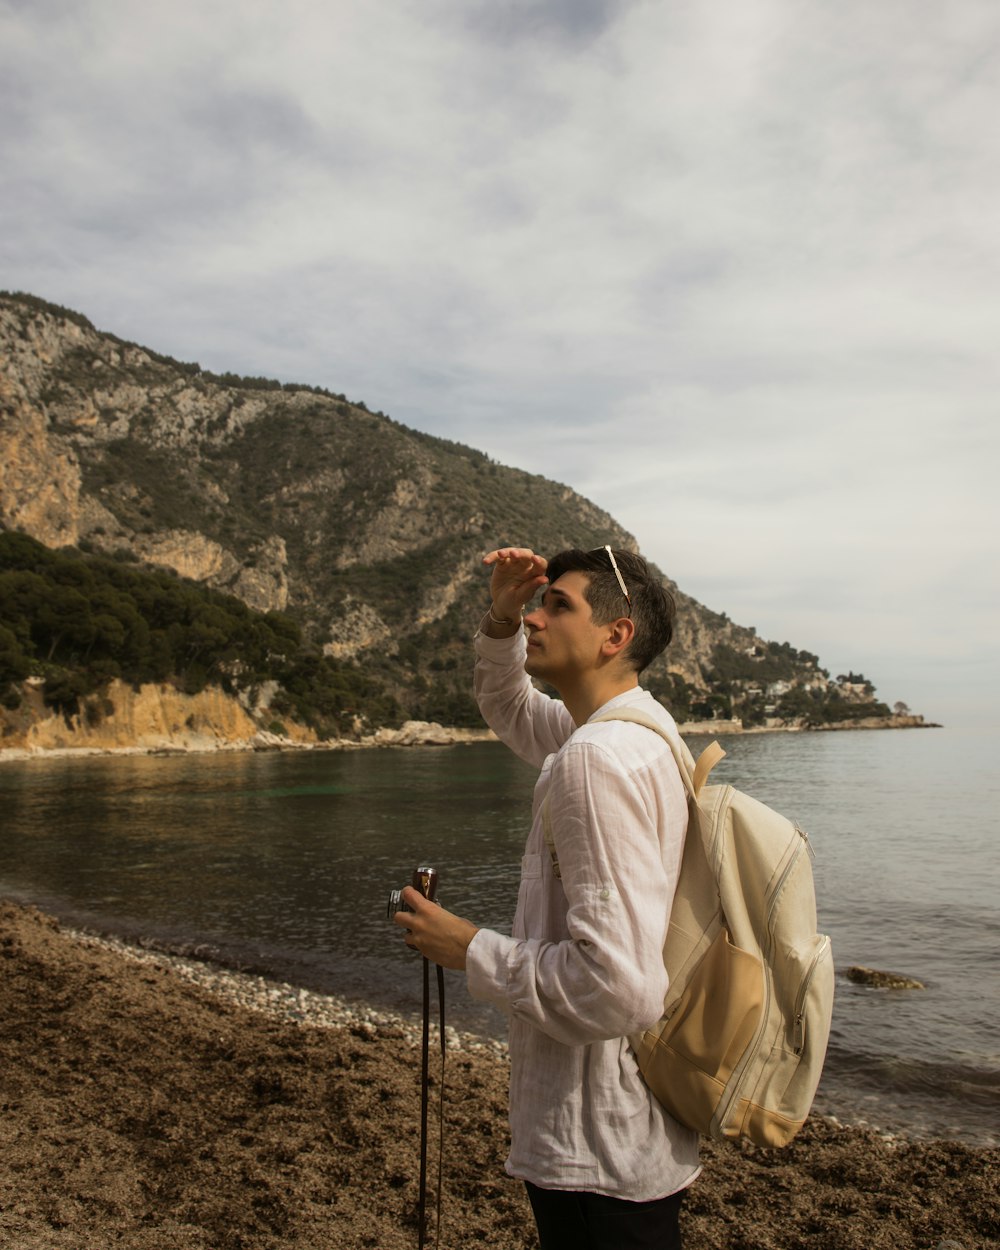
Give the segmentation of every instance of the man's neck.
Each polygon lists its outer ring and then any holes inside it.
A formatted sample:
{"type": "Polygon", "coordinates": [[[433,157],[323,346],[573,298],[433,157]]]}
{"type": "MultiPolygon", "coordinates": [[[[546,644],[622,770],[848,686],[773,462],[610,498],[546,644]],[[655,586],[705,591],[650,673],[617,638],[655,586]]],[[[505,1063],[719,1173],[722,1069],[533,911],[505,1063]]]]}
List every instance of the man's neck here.
{"type": "Polygon", "coordinates": [[[578,727],[586,723],[597,710],[619,695],[638,688],[638,676],[634,671],[614,678],[600,674],[591,674],[591,679],[580,682],[572,690],[564,689],[559,691],[564,704],[578,727]]]}

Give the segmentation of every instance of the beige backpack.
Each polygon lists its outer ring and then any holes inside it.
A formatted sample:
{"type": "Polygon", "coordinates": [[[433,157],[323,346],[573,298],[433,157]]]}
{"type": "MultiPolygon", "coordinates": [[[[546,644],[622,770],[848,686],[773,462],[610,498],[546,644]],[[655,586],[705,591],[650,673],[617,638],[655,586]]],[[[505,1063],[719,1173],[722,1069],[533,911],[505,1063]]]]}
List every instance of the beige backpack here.
{"type": "MultiPolygon", "coordinates": [[[[745,1137],[760,1145],[783,1146],[792,1139],[808,1115],[820,1077],[830,1031],[835,977],[830,939],[816,932],[817,918],[808,837],[799,826],[729,785],[704,785],[711,770],[726,752],[715,742],[695,762],[686,746],[638,709],[623,708],[601,719],[634,721],[658,733],[670,746],[689,796],[689,826],[663,956],[669,979],[662,1018],[654,1027],[630,1039],[643,1076],[657,1099],[678,1121],[716,1139],[745,1137]]],[[[558,862],[546,813],[545,835],[558,875],[558,862]]]]}

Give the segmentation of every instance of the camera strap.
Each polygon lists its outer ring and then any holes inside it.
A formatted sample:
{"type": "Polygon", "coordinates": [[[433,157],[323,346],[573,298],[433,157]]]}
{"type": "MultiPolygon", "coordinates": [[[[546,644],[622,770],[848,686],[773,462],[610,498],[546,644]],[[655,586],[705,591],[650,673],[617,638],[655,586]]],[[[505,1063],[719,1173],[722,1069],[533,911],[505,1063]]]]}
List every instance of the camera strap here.
{"type": "MultiPolygon", "coordinates": [[[[426,1218],[429,1092],[430,1086],[429,1064],[430,1050],[430,961],[423,956],[423,1003],[421,1077],[421,1132],[418,1213],[418,1248],[423,1250],[426,1242],[426,1218]]],[[[444,969],[435,963],[439,1001],[439,1026],[441,1061],[441,1072],[439,1086],[439,1109],[437,1207],[435,1245],[439,1245],[440,1239],[443,1166],[445,1059],[446,1055],[444,969]]]]}

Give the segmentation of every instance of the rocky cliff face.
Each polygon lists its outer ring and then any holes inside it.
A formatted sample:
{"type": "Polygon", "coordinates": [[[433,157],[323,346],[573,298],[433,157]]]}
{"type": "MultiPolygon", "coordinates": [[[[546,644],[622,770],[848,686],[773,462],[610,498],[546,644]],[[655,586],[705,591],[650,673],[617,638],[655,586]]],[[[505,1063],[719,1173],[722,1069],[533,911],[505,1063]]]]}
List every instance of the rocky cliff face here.
{"type": "MultiPolygon", "coordinates": [[[[420,434],[334,394],[251,379],[219,378],[96,330],[84,317],[28,297],[0,295],[0,526],[24,531],[49,546],[78,545],[85,550],[123,553],[239,597],[256,610],[290,610],[327,654],[384,669],[406,709],[426,716],[428,698],[465,692],[469,630],[481,613],[486,589],[479,558],[496,540],[511,537],[545,551],[607,542],[637,550],[637,543],[608,515],[564,486],[492,462],[473,449],[420,434]]],[[[714,650],[720,643],[744,652],[757,641],[754,635],[674,589],[681,608],[668,668],[698,690],[708,691],[714,650]]],[[[449,719],[446,709],[431,709],[430,719],[449,719]]]]}
{"type": "Polygon", "coordinates": [[[6,528],[23,530],[50,546],[74,545],[79,538],[80,494],[81,477],[77,458],[70,447],[51,437],[44,411],[28,401],[24,391],[9,374],[0,374],[0,410],[3,414],[3,424],[0,428],[0,454],[3,458],[3,484],[0,490],[0,522],[6,528]]]}
{"type": "MultiPolygon", "coordinates": [[[[2,746],[6,750],[33,752],[74,749],[105,751],[131,748],[145,751],[172,750],[208,750],[231,746],[255,746],[268,741],[256,718],[236,699],[213,687],[194,695],[186,695],[170,686],[148,684],[136,689],[114,680],[100,697],[87,700],[77,715],[66,717],[45,706],[39,689],[29,685],[19,708],[13,711],[0,708],[0,724],[3,728],[2,746]]],[[[315,737],[297,726],[282,726],[283,732],[292,742],[312,742],[315,737]]]]}

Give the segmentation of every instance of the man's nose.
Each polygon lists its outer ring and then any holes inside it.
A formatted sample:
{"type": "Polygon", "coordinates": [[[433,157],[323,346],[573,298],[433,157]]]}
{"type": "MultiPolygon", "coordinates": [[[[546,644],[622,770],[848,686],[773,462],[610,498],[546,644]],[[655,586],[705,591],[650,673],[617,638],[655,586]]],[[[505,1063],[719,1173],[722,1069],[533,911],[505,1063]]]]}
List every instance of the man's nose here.
{"type": "Polygon", "coordinates": [[[537,607],[523,616],[523,623],[526,628],[530,630],[536,630],[541,627],[542,616],[540,609],[537,607]]]}

